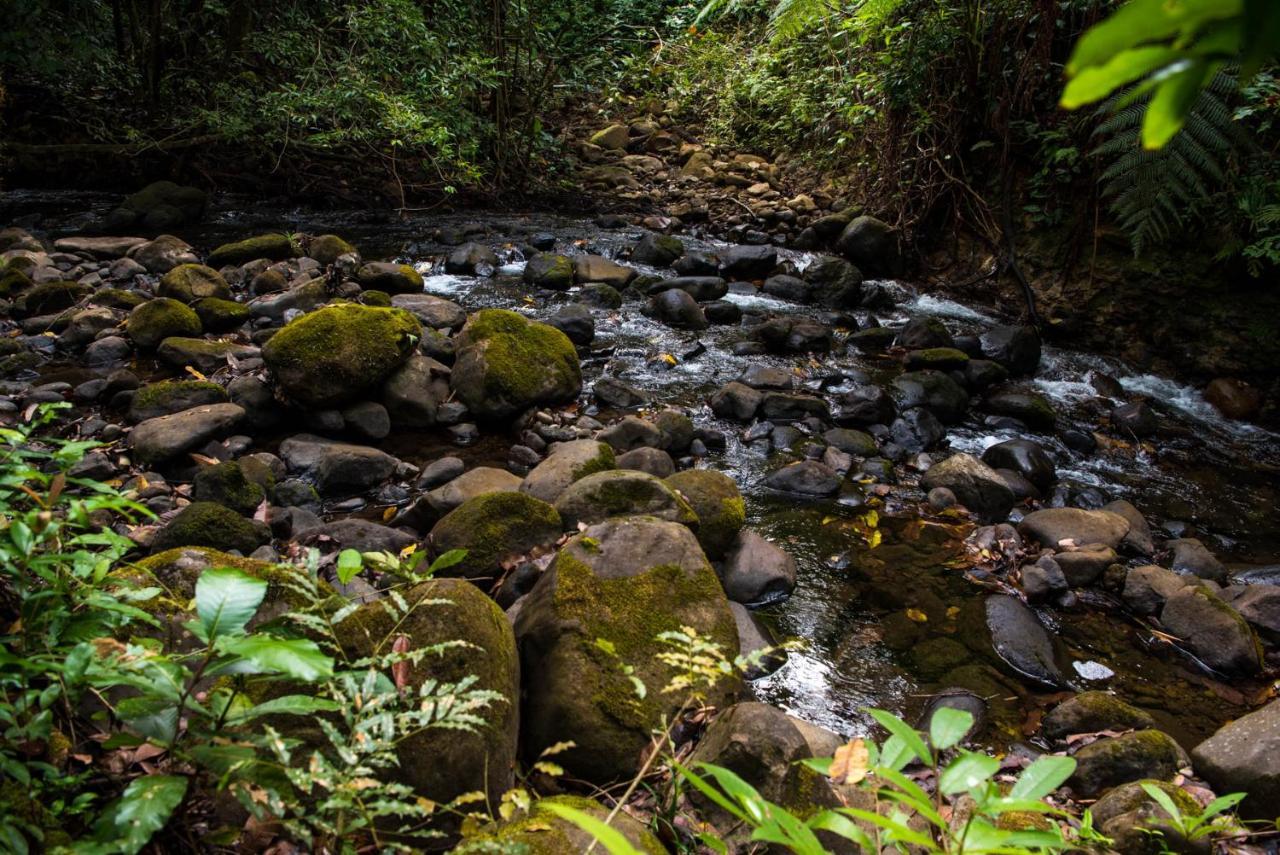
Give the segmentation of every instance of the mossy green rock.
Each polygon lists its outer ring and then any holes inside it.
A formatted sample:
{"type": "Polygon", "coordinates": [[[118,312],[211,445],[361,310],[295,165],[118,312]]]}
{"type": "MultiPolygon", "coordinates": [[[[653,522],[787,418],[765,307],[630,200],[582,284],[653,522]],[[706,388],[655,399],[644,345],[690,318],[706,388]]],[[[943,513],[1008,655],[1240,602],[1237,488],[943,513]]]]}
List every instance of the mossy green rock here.
{"type": "Polygon", "coordinates": [[[503,563],[516,557],[551,550],[562,533],[561,518],[553,506],[534,497],[518,492],[497,492],[479,495],[466,501],[443,517],[431,530],[433,549],[439,554],[456,549],[466,550],[466,557],[458,564],[445,570],[443,574],[491,583],[503,576],[503,563]]]}
{"type": "Polygon", "coordinates": [[[225,461],[199,469],[193,481],[193,498],[198,502],[215,502],[241,514],[251,514],[265,498],[265,491],[261,485],[248,479],[239,463],[235,461],[225,461]]]}
{"type": "Polygon", "coordinates": [[[172,269],[163,276],[157,288],[157,296],[175,299],[187,304],[206,298],[229,300],[232,296],[230,287],[220,273],[210,267],[197,264],[182,264],[172,269]]]}
{"type": "Polygon", "coordinates": [[[573,284],[574,273],[573,264],[568,257],[552,253],[539,253],[529,260],[523,272],[523,280],[533,286],[554,290],[568,290],[573,284]]]}
{"type": "Polygon", "coordinates": [[[299,247],[285,234],[266,234],[235,242],[224,244],[216,248],[208,257],[208,265],[217,268],[225,266],[238,266],[257,259],[268,259],[274,261],[286,260],[300,255],[299,247]]]}
{"type": "Polygon", "coordinates": [[[609,470],[587,476],[571,484],[556,501],[555,505],[567,530],[574,530],[581,524],[593,524],[615,516],[646,515],[696,528],[699,523],[698,516],[688,502],[661,480],[647,473],[634,470],[609,470]]]}
{"type": "Polygon", "coordinates": [[[334,263],[340,256],[350,254],[358,254],[358,248],[339,236],[331,234],[317,236],[312,239],[307,250],[307,255],[321,264],[326,266],[334,263]]]}
{"type": "Polygon", "coordinates": [[[30,279],[22,270],[15,266],[8,266],[0,270],[0,297],[6,297],[32,287],[33,283],[30,279]]]}
{"type": "Polygon", "coordinates": [[[22,292],[14,302],[14,312],[20,316],[36,316],[54,313],[70,307],[86,297],[92,292],[92,287],[71,281],[59,280],[33,285],[22,292]]]}
{"type": "Polygon", "coordinates": [[[1190,764],[1189,758],[1173,738],[1158,730],[1147,729],[1097,741],[1081,748],[1074,756],[1078,765],[1068,783],[1079,796],[1092,797],[1111,787],[1145,778],[1169,780],[1183,767],[1190,764]]]}
{"type": "MultiPolygon", "coordinates": [[[[526,693],[522,731],[526,758],[532,760],[553,743],[571,739],[577,746],[557,756],[570,775],[600,784],[634,775],[652,730],[676,712],[684,698],[680,692],[663,692],[678,672],[657,658],[667,647],[656,639],[659,634],[690,626],[731,660],[739,653],[736,624],[718,580],[692,533],[679,524],[643,517],[629,517],[601,522],[569,540],[521,604],[515,621],[526,693]],[[624,665],[648,688],[643,698],[638,696],[624,665]],[[613,649],[608,653],[596,640],[605,639],[613,649]]],[[[708,692],[707,702],[718,707],[731,700],[740,686],[728,677],[708,692]]]]}
{"type": "Polygon", "coordinates": [[[218,384],[210,381],[195,381],[165,380],[143,386],[136,391],[130,404],[129,419],[135,423],[209,404],[223,403],[229,400],[226,390],[218,384]]]}
{"type": "Polygon", "coordinates": [[[389,294],[414,294],[422,292],[424,287],[423,277],[411,265],[386,262],[374,262],[363,265],[358,271],[356,277],[362,288],[382,291],[389,294]]]}
{"type": "Polygon", "coordinates": [[[554,503],[571,484],[592,474],[616,469],[616,459],[612,448],[605,443],[589,439],[556,443],[548,457],[531,470],[520,485],[520,491],[546,502],[554,503]]]}
{"type": "Polygon", "coordinates": [[[1167,781],[1152,779],[1144,779],[1123,784],[1106,791],[1092,807],[1095,822],[1099,827],[1118,816],[1141,808],[1145,805],[1156,806],[1157,804],[1143,788],[1144,784],[1152,786],[1165,793],[1186,816],[1197,816],[1200,812],[1200,805],[1186,790],[1167,781]]]}
{"type": "Polygon", "coordinates": [[[497,692],[503,698],[477,713],[487,722],[475,732],[431,728],[412,735],[400,743],[400,766],[391,773],[421,796],[443,804],[466,792],[479,791],[487,793],[489,810],[496,812],[500,795],[513,785],[520,695],[519,672],[515,641],[509,621],[499,607],[470,582],[457,579],[432,579],[401,593],[412,608],[408,617],[396,622],[380,602],[364,605],[338,627],[340,639],[351,657],[358,658],[389,650],[396,635],[407,637],[410,651],[452,641],[464,641],[468,646],[451,649],[443,656],[429,655],[410,665],[406,689],[410,697],[428,680],[452,683],[473,675],[477,680],[473,688],[497,692]],[[422,601],[445,600],[444,604],[422,601]]]}
{"type": "Polygon", "coordinates": [[[737,536],[745,521],[745,506],[744,501],[733,479],[721,472],[707,469],[690,469],[665,478],[665,483],[676,491],[686,500],[698,517],[697,538],[707,555],[714,559],[723,558],[737,536]]]}
{"type": "Polygon", "coordinates": [[[220,298],[210,297],[196,301],[192,307],[199,318],[205,330],[212,332],[223,332],[236,329],[248,321],[252,314],[247,305],[220,298]]]}
{"type": "Polygon", "coordinates": [[[1044,717],[1042,727],[1044,735],[1053,739],[1062,739],[1073,734],[1099,732],[1105,730],[1149,729],[1155,727],[1155,721],[1149,714],[1104,691],[1090,691],[1081,693],[1061,703],[1044,717]]]}
{"type": "Polygon", "coordinates": [[[457,351],[450,386],[475,417],[491,420],[509,418],[534,405],[564,402],[574,398],[581,392],[581,367],[573,345],[565,334],[551,326],[531,321],[512,311],[489,309],[474,313],[456,337],[457,351]]]}
{"type": "Polygon", "coordinates": [[[262,350],[262,356],[282,391],[297,403],[311,407],[329,407],[348,402],[374,389],[411,356],[422,332],[419,322],[407,311],[348,304],[340,304],[323,308],[295,319],[274,335],[262,350]]]}
{"type": "Polygon", "coordinates": [[[88,302],[93,305],[125,310],[130,310],[146,302],[148,298],[136,292],[117,288],[105,288],[95,292],[90,298],[88,302]]]}
{"type": "Polygon", "coordinates": [[[149,349],[157,347],[164,339],[172,337],[194,337],[200,335],[203,328],[199,317],[194,310],[180,301],[164,297],[158,297],[140,304],[130,312],[126,328],[129,336],[136,346],[149,349]]]}
{"type": "Polygon", "coordinates": [[[246,555],[268,540],[268,533],[263,525],[254,522],[219,504],[211,502],[194,502],[182,510],[165,525],[156,536],[152,544],[152,552],[160,552],[182,546],[204,546],[223,551],[236,551],[246,555]]]}
{"type": "MultiPolygon", "coordinates": [[[[554,812],[553,806],[564,806],[587,814],[602,822],[608,818],[610,811],[599,803],[582,797],[561,795],[537,800],[529,810],[506,821],[486,826],[464,838],[464,847],[474,852],[524,852],[528,855],[565,855],[589,851],[595,840],[593,836],[554,812]]],[[[647,827],[624,811],[617,814],[610,822],[611,827],[621,833],[632,846],[644,855],[667,855],[668,851],[647,827]]]]}

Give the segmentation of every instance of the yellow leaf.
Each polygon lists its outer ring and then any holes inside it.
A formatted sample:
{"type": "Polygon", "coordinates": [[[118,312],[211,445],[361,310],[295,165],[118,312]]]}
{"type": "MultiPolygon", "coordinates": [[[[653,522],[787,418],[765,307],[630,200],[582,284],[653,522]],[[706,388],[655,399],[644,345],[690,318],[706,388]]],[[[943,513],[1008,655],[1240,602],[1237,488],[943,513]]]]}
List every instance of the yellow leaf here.
{"type": "Polygon", "coordinates": [[[960,613],[960,608],[956,606],[952,606],[947,608],[946,615],[948,619],[954,619],[960,613]]]}
{"type": "Polygon", "coordinates": [[[848,783],[853,784],[859,783],[866,777],[869,763],[869,751],[862,738],[857,738],[844,745],[840,746],[835,752],[829,773],[831,781],[836,784],[848,783]]]}
{"type": "Polygon", "coordinates": [[[391,519],[395,515],[396,511],[396,507],[387,507],[384,511],[382,515],[382,519],[384,523],[391,519]]]}
{"type": "Polygon", "coordinates": [[[838,519],[837,517],[828,515],[823,517],[821,524],[825,526],[838,519]]]}
{"type": "Polygon", "coordinates": [[[875,529],[870,534],[867,540],[869,548],[873,549],[879,546],[882,540],[882,533],[879,529],[875,529]]]}
{"type": "Polygon", "coordinates": [[[399,554],[401,558],[406,558],[412,555],[417,550],[417,543],[411,543],[402,549],[399,554]]]}
{"type": "Polygon", "coordinates": [[[659,360],[669,365],[674,366],[678,364],[678,360],[670,353],[664,353],[659,356],[659,360]]]}
{"type": "Polygon", "coordinates": [[[207,377],[203,374],[191,366],[185,366],[185,371],[194,376],[197,380],[206,381],[207,377]]]}
{"type": "Polygon", "coordinates": [[[913,608],[906,609],[906,616],[911,620],[918,623],[925,623],[929,620],[927,614],[920,610],[913,608]]]}

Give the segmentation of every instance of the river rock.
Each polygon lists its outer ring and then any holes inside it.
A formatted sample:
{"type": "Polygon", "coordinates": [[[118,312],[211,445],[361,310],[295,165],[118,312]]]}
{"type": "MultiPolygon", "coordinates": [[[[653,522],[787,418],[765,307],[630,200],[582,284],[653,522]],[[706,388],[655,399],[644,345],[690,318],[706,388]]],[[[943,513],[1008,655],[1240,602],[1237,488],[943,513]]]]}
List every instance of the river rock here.
{"type": "Polygon", "coordinates": [[[702,330],[710,326],[704,312],[693,296],[681,289],[673,288],[664,291],[650,298],[648,310],[651,315],[666,325],[679,329],[702,330]]]}
{"type": "Polygon", "coordinates": [[[595,473],[614,469],[617,464],[613,450],[608,444],[595,440],[586,439],[555,444],[546,459],[536,465],[525,477],[519,487],[519,491],[548,503],[554,503],[569,486],[582,478],[595,473]]]}
{"type": "Polygon", "coordinates": [[[180,547],[207,547],[225,552],[234,551],[246,556],[269,539],[269,532],[263,523],[252,521],[219,504],[208,502],[194,502],[183,509],[163,526],[154,539],[151,547],[153,554],[180,547]]]}
{"type": "Polygon", "coordinates": [[[210,341],[196,338],[173,336],[163,340],[157,350],[157,355],[161,361],[175,368],[182,369],[189,365],[206,375],[211,375],[227,365],[231,360],[242,361],[257,358],[261,353],[259,348],[230,341],[210,341]]]}
{"type": "Polygon", "coordinates": [[[303,406],[320,409],[346,403],[375,389],[409,359],[422,335],[422,329],[416,318],[404,310],[371,307],[354,304],[343,304],[323,308],[297,318],[272,336],[263,349],[262,355],[278,387],[290,398],[303,406]]]}
{"type": "Polygon", "coordinates": [[[1017,598],[1009,595],[991,595],[985,602],[986,625],[995,654],[1018,677],[1044,686],[1059,688],[1066,684],[1051,637],[1033,612],[1017,598]]]}
{"type": "Polygon", "coordinates": [[[688,469],[665,478],[666,485],[673,489],[690,505],[698,519],[697,537],[706,554],[713,560],[723,557],[739,537],[739,533],[745,520],[745,504],[734,480],[724,473],[709,469],[688,469]]]}
{"type": "Polygon", "coordinates": [[[146,242],[146,238],[123,236],[107,236],[103,237],[83,236],[72,236],[58,239],[54,243],[54,249],[59,252],[82,254],[99,260],[119,258],[126,255],[129,250],[146,242]]]}
{"type": "Polygon", "coordinates": [[[356,493],[377,485],[393,475],[400,467],[400,461],[388,454],[376,448],[331,440],[307,434],[300,434],[286,439],[280,444],[279,455],[285,462],[291,475],[312,480],[321,494],[328,496],[356,493]]]}
{"type": "Polygon", "coordinates": [[[1060,703],[1044,716],[1042,723],[1042,733],[1051,739],[1062,740],[1073,734],[1095,733],[1106,730],[1120,731],[1155,728],[1155,721],[1149,714],[1106,692],[1091,691],[1081,693],[1060,703]]]}
{"type": "Polygon", "coordinates": [[[199,316],[188,305],[173,299],[157,297],[140,304],[130,312],[126,328],[130,339],[138,348],[151,349],[158,347],[163,340],[173,337],[198,337],[203,329],[199,316]]]}
{"type": "MultiPolygon", "coordinates": [[[[779,669],[788,660],[786,648],[780,648],[775,634],[751,610],[741,603],[730,601],[729,605],[736,623],[741,655],[749,660],[755,659],[746,669],[744,676],[747,680],[756,680],[768,675],[779,669]]],[[[836,744],[829,752],[815,752],[815,756],[829,756],[841,742],[837,739],[836,744]]]]}
{"type": "Polygon", "coordinates": [[[1106,511],[1071,508],[1050,508],[1031,512],[1018,524],[1018,530],[1024,539],[1036,541],[1043,546],[1056,549],[1066,541],[1070,541],[1075,545],[1101,544],[1113,549],[1120,545],[1129,529],[1129,522],[1120,515],[1106,511]]]}
{"type": "Polygon", "coordinates": [[[454,249],[445,260],[445,272],[454,275],[491,275],[500,263],[498,256],[489,247],[473,242],[468,242],[454,249]]]}
{"type": "Polygon", "coordinates": [[[870,383],[859,383],[841,394],[836,400],[833,417],[837,423],[844,425],[866,426],[889,423],[892,419],[895,411],[893,400],[881,387],[870,383]]]}
{"type": "Polygon", "coordinates": [[[1054,557],[1070,587],[1083,587],[1094,583],[1111,566],[1119,561],[1115,550],[1099,544],[1090,544],[1078,549],[1059,552],[1054,557]]]}
{"type": "Polygon", "coordinates": [[[1149,525],[1142,513],[1132,504],[1125,500],[1115,500],[1103,506],[1101,510],[1117,514],[1124,517],[1129,523],[1130,527],[1122,542],[1122,546],[1128,553],[1146,556],[1152,555],[1155,549],[1149,525]]]}
{"type": "Polygon", "coordinates": [[[1203,394],[1206,400],[1227,418],[1241,420],[1248,419],[1257,414],[1262,404],[1262,395],[1257,389],[1242,380],[1231,378],[1215,378],[1205,388],[1203,394]]]}
{"type": "Polygon", "coordinates": [[[621,291],[639,275],[637,270],[619,264],[603,256],[591,254],[586,254],[573,257],[574,281],[580,284],[595,282],[607,284],[621,291]]]}
{"type": "Polygon", "coordinates": [[[737,535],[726,555],[720,575],[725,592],[730,599],[743,604],[750,604],[771,601],[789,594],[794,589],[797,578],[797,566],[795,560],[784,550],[752,530],[742,529],[737,535]]]}
{"type": "Polygon", "coordinates": [[[1224,566],[1204,545],[1200,540],[1193,538],[1183,538],[1167,542],[1166,547],[1174,550],[1170,566],[1174,572],[1209,580],[1224,585],[1227,580],[1227,573],[1224,566]]]}
{"type": "Polygon", "coordinates": [[[1193,749],[1192,754],[1196,771],[1212,784],[1218,793],[1246,792],[1248,796],[1240,805],[1241,814],[1248,818],[1273,819],[1276,815],[1276,806],[1280,804],[1280,700],[1273,700],[1264,707],[1227,724],[1193,749]]]}
{"type": "Polygon", "coordinates": [[[139,461],[145,464],[164,462],[188,451],[199,448],[211,440],[229,434],[244,418],[244,409],[234,404],[220,402],[146,420],[134,428],[129,437],[130,446],[139,461]]]}
{"type": "Polygon", "coordinates": [[[1184,767],[1189,765],[1190,761],[1183,749],[1168,735],[1158,730],[1148,729],[1099,740],[1083,747],[1074,754],[1078,766],[1068,781],[1075,793],[1086,798],[1094,797],[1111,787],[1142,779],[1170,780],[1184,767]]]}
{"type": "Polygon", "coordinates": [[[606,375],[597,380],[593,388],[593,393],[597,400],[607,406],[619,409],[634,409],[649,403],[651,399],[649,393],[627,383],[616,377],[606,375]]]}
{"type": "Polygon", "coordinates": [[[380,551],[397,554],[418,540],[412,534],[367,520],[352,517],[328,522],[321,522],[313,527],[294,532],[294,539],[305,544],[324,542],[331,549],[353,549],[361,552],[380,551]]]}
{"type": "Polygon", "coordinates": [[[351,255],[359,260],[359,252],[357,248],[342,237],[332,234],[325,234],[311,238],[306,247],[307,255],[324,267],[334,264],[343,256],[351,255]]]}
{"type": "Polygon", "coordinates": [[[209,254],[207,263],[210,267],[217,268],[228,266],[238,266],[257,259],[267,259],[271,261],[279,261],[293,258],[300,254],[299,246],[287,236],[282,234],[265,234],[239,241],[221,245],[209,254]]]}
{"type": "Polygon", "coordinates": [[[737,245],[729,248],[721,253],[720,274],[727,279],[751,280],[765,278],[777,266],[777,253],[774,247],[766,245],[737,245]]]}
{"type": "Polygon", "coordinates": [[[451,369],[431,358],[415,352],[388,376],[382,385],[381,399],[392,424],[404,428],[423,428],[435,426],[440,406],[449,398],[451,369]]]}
{"type": "Polygon", "coordinates": [[[560,514],[567,530],[574,530],[582,523],[591,525],[615,516],[644,515],[697,528],[698,517],[687,501],[662,481],[646,473],[630,470],[599,471],[575,481],[556,499],[555,508],[560,514]]]}
{"type": "Polygon", "coordinates": [[[835,308],[846,309],[856,308],[862,301],[863,293],[863,274],[854,264],[835,256],[825,255],[813,259],[803,272],[802,277],[809,286],[810,295],[824,305],[835,308]]]}
{"type": "Polygon", "coordinates": [[[465,323],[467,316],[465,310],[455,302],[434,295],[423,293],[395,294],[391,299],[392,307],[406,310],[415,316],[426,329],[443,330],[458,329],[465,323]]]}
{"type": "Polygon", "coordinates": [[[437,513],[442,514],[448,513],[468,500],[482,494],[508,491],[513,492],[518,491],[522,482],[519,477],[507,471],[490,467],[475,467],[429,492],[424,498],[437,513]]]}
{"type": "Polygon", "coordinates": [[[1033,326],[997,326],[983,333],[980,339],[981,352],[988,359],[998,362],[1014,374],[1034,374],[1038,367],[1041,356],[1041,338],[1033,326]]]}
{"type": "Polygon", "coordinates": [[[198,264],[183,264],[172,269],[161,278],[156,290],[157,296],[172,299],[189,304],[201,299],[208,298],[227,300],[232,298],[231,289],[222,275],[212,268],[198,264]]]}
{"type": "Polygon", "coordinates": [[[117,232],[136,227],[155,232],[197,222],[203,217],[208,195],[200,188],[179,185],[168,180],[151,183],[128,197],[105,218],[104,227],[107,231],[117,232]]]}
{"type": "Polygon", "coordinates": [[[565,291],[572,287],[574,280],[574,263],[566,256],[544,252],[533,255],[526,264],[523,274],[524,281],[535,287],[559,291],[565,291]]]}
{"type": "Polygon", "coordinates": [[[431,530],[431,543],[436,555],[453,550],[463,550],[467,553],[460,562],[442,571],[441,575],[463,577],[489,586],[500,579],[519,557],[552,550],[563,529],[560,515],[550,504],[520,492],[505,491],[478,495],[469,499],[445,515],[431,530]]]}
{"type": "Polygon", "coordinates": [[[583,347],[589,346],[595,337],[595,323],[590,310],[585,306],[579,303],[572,303],[560,307],[546,320],[547,324],[561,331],[576,345],[583,347]]]}
{"type": "Polygon", "coordinates": [[[208,381],[184,380],[167,380],[148,384],[136,390],[130,402],[128,416],[130,421],[136,423],[208,405],[228,402],[228,393],[219,384],[208,381]]]}
{"type": "Polygon", "coordinates": [[[662,431],[654,422],[634,416],[627,416],[599,433],[597,438],[601,441],[607,443],[615,452],[622,453],[642,447],[659,447],[662,442],[662,431]]]}
{"type": "Polygon", "coordinates": [[[562,332],[545,324],[530,321],[515,312],[488,308],[472,315],[457,336],[457,355],[451,378],[451,388],[472,414],[481,419],[496,420],[508,418],[534,405],[561,403],[575,398],[581,391],[581,369],[574,345],[562,332]]]}
{"type": "Polygon", "coordinates": [[[1230,600],[1230,605],[1258,631],[1265,637],[1273,641],[1280,640],[1280,587],[1272,585],[1250,585],[1230,600]]]}
{"type": "Polygon", "coordinates": [[[762,405],[764,397],[762,393],[740,382],[732,381],[711,395],[708,402],[713,412],[722,418],[745,422],[754,418],[762,405]]]}
{"type": "Polygon", "coordinates": [[[813,460],[806,460],[789,464],[770,473],[765,480],[765,485],[771,489],[811,497],[823,497],[831,495],[839,491],[841,480],[837,473],[828,466],[813,460]]]}
{"type": "Polygon", "coordinates": [[[489,824],[467,834],[462,848],[475,852],[586,853],[597,843],[596,838],[573,822],[554,812],[554,806],[561,805],[582,812],[619,833],[629,846],[641,855],[667,855],[668,850],[646,825],[623,811],[614,816],[612,811],[597,802],[577,796],[557,795],[537,798],[527,812],[518,812],[509,819],[489,824]]]}
{"type": "MultiPolygon", "coordinates": [[[[525,687],[522,727],[523,747],[530,761],[555,742],[570,740],[576,745],[556,758],[572,776],[602,784],[635,774],[653,728],[675,712],[681,699],[661,691],[676,673],[656,655],[666,648],[655,638],[659,633],[689,625],[731,657],[738,653],[736,624],[720,584],[691,531],[678,524],[640,517],[609,519],[570,539],[525,599],[515,620],[525,687]],[[634,668],[633,676],[650,688],[642,699],[636,695],[630,677],[618,667],[619,661],[634,668]],[[611,642],[616,657],[602,655],[597,638],[611,642]]],[[[731,679],[720,682],[709,694],[708,703],[723,706],[738,689],[731,679]]]]}
{"type": "Polygon", "coordinates": [[[875,277],[892,277],[902,274],[903,266],[898,230],[886,223],[871,216],[862,215],[854,218],[844,229],[835,243],[836,250],[867,275],[875,277]]]}
{"type": "Polygon", "coordinates": [[[1137,401],[1121,405],[1113,409],[1110,416],[1112,427],[1116,430],[1140,438],[1145,438],[1153,435],[1159,430],[1159,420],[1152,408],[1145,401],[1137,401]]]}
{"type": "Polygon", "coordinates": [[[969,394],[947,374],[933,369],[903,373],[891,381],[889,392],[900,412],[917,407],[926,408],[944,424],[958,423],[964,416],[969,404],[969,394]]]}
{"type": "Polygon", "coordinates": [[[1013,439],[998,443],[987,448],[982,455],[983,462],[995,469],[1009,469],[1019,473],[1042,492],[1048,491],[1056,480],[1056,468],[1054,462],[1042,445],[1031,440],[1013,439]]]}
{"type": "Polygon", "coordinates": [[[408,264],[399,264],[388,262],[371,262],[360,267],[356,273],[356,279],[364,290],[379,290],[393,295],[404,294],[415,294],[423,291],[424,281],[420,273],[408,264]]]}
{"type": "Polygon", "coordinates": [[[655,448],[641,447],[616,456],[617,468],[641,471],[662,479],[669,477],[675,473],[675,462],[667,451],[655,448]]]}
{"type": "Polygon", "coordinates": [[[678,289],[686,292],[698,302],[706,302],[718,300],[726,295],[728,291],[728,284],[723,278],[712,276],[703,276],[699,277],[677,277],[658,281],[649,286],[646,290],[649,295],[654,296],[671,289],[678,289]]]}
{"type": "Polygon", "coordinates": [[[945,437],[945,429],[937,417],[930,411],[924,408],[916,407],[902,412],[899,418],[895,419],[890,426],[891,441],[909,453],[919,453],[939,443],[945,437]]]}
{"type": "Polygon", "coordinates": [[[1262,667],[1261,645],[1246,620],[1228,604],[1204,587],[1195,585],[1182,588],[1170,594],[1160,614],[1160,621],[1167,631],[1183,640],[1197,658],[1209,667],[1221,673],[1249,675],[1257,673],[1262,667]]]}
{"type": "Polygon", "coordinates": [[[1170,596],[1190,584],[1193,580],[1165,568],[1154,565],[1147,565],[1129,569],[1125,576],[1122,598],[1131,609],[1140,615],[1153,615],[1159,613],[1170,596]]]}
{"type": "Polygon", "coordinates": [[[679,238],[673,236],[648,233],[632,248],[630,257],[633,262],[657,267],[669,267],[684,254],[684,247],[679,238]]]}
{"type": "Polygon", "coordinates": [[[1054,430],[1056,422],[1056,414],[1048,401],[1038,394],[1010,388],[998,387],[986,393],[983,403],[985,409],[992,414],[1018,419],[1032,429],[1047,432],[1054,430]]]}
{"type": "Polygon", "coordinates": [[[909,350],[921,350],[935,348],[954,348],[953,336],[942,321],[936,318],[917,318],[909,321],[896,335],[894,345],[909,350]]]}
{"type": "Polygon", "coordinates": [[[949,489],[963,505],[987,522],[997,522],[1006,518],[1015,501],[1014,495],[1005,481],[999,474],[977,458],[961,452],[935,464],[928,469],[921,481],[922,487],[927,490],[943,487],[949,489]]]}

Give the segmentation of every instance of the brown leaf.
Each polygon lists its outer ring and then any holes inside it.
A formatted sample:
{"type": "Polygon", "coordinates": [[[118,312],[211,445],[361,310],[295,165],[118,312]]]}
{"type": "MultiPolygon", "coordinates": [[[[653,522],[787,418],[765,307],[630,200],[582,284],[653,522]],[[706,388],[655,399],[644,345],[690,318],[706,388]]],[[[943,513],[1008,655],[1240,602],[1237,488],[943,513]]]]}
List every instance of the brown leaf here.
{"type": "Polygon", "coordinates": [[[862,738],[857,738],[836,749],[829,774],[832,783],[839,784],[845,783],[854,784],[859,783],[866,777],[869,763],[869,751],[862,738]]]}
{"type": "MultiPolygon", "coordinates": [[[[395,685],[399,693],[403,694],[408,684],[410,663],[406,661],[400,661],[392,664],[392,674],[395,685]]],[[[410,649],[410,639],[404,635],[398,635],[393,643],[392,649],[393,653],[407,653],[410,649]]]]}

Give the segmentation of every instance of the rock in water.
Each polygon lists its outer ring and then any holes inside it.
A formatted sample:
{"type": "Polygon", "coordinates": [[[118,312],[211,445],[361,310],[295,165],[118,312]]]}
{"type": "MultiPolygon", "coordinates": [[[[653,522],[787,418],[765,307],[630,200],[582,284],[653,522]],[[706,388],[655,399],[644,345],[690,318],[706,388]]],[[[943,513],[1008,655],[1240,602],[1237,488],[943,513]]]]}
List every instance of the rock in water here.
{"type": "Polygon", "coordinates": [[[869,276],[888,277],[901,275],[903,266],[898,231],[886,223],[871,216],[859,216],[850,221],[837,240],[835,246],[841,254],[869,276]]]}
{"type": "Polygon", "coordinates": [[[1266,706],[1224,726],[1192,750],[1192,757],[1196,772],[1208,780],[1219,793],[1244,792],[1249,795],[1241,804],[1241,812],[1246,818],[1273,819],[1280,801],[1280,700],[1273,700],[1266,706]]]}
{"type": "Polygon", "coordinates": [[[520,492],[553,504],[571,484],[589,475],[616,468],[615,456],[612,448],[605,443],[594,440],[584,439],[555,445],[546,459],[533,468],[520,484],[520,492]]]}
{"type": "Polygon", "coordinates": [[[489,585],[501,578],[505,570],[504,561],[540,550],[550,552],[563,530],[560,515],[549,503],[519,492],[504,491],[480,495],[466,501],[443,517],[431,530],[431,539],[434,550],[440,554],[453,550],[464,550],[466,554],[462,561],[442,571],[443,576],[460,576],[489,585]]]}
{"type": "Polygon", "coordinates": [[[1262,667],[1261,645],[1245,619],[1217,595],[1198,585],[1191,585],[1172,592],[1160,613],[1160,621],[1168,631],[1182,639],[1197,657],[1211,668],[1222,673],[1247,675],[1257,673],[1262,667]]]}
{"type": "Polygon", "coordinates": [[[1042,545],[1057,550],[1064,541],[1070,540],[1077,546],[1099,543],[1116,550],[1129,531],[1129,522],[1124,517],[1111,512],[1086,510],[1075,508],[1048,508],[1028,514],[1018,526],[1019,533],[1026,539],[1037,541],[1042,545]]]}
{"type": "Polygon", "coordinates": [[[594,524],[615,516],[643,515],[680,523],[695,528],[698,524],[698,517],[690,506],[676,491],[659,479],[642,472],[631,470],[611,470],[594,473],[574,482],[560,495],[555,504],[567,529],[572,530],[583,524],[594,524]]]}
{"type": "Polygon", "coordinates": [[[1080,749],[1074,754],[1078,766],[1068,782],[1075,792],[1083,797],[1094,797],[1110,787],[1142,779],[1170,780],[1190,761],[1180,746],[1169,736],[1161,731],[1148,729],[1099,740],[1080,749]]]}
{"type": "Polygon", "coordinates": [[[405,310],[368,307],[355,304],[343,304],[323,308],[297,318],[271,337],[263,349],[262,356],[281,390],[299,404],[314,408],[327,408],[346,403],[377,387],[410,357],[422,335],[422,329],[416,318],[405,310]]]}
{"type": "Polygon", "coordinates": [[[921,482],[926,491],[941,487],[950,489],[960,503],[986,521],[997,522],[1006,518],[1016,499],[1005,481],[996,471],[971,455],[962,453],[935,464],[929,468],[921,482]]]}
{"type": "Polygon", "coordinates": [[[576,350],[566,335],[550,326],[528,320],[515,312],[489,308],[473,314],[457,337],[457,355],[451,377],[451,388],[476,417],[491,420],[509,418],[536,404],[560,403],[573,399],[581,392],[581,370],[576,350]]]}
{"type": "MultiPolygon", "coordinates": [[[[572,739],[576,746],[557,757],[570,775],[600,784],[634,775],[653,728],[675,712],[680,702],[675,694],[661,692],[677,671],[656,657],[666,647],[656,640],[657,634],[691,626],[731,658],[738,653],[736,624],[720,584],[691,531],[679,524],[640,517],[610,519],[569,540],[523,602],[515,621],[525,690],[522,733],[525,753],[531,760],[553,743],[572,739]],[[634,668],[634,676],[650,688],[643,698],[637,696],[631,679],[617,666],[621,663],[634,668]],[[612,645],[613,655],[603,653],[596,640],[605,639],[612,645]]],[[[738,691],[733,678],[715,685],[707,701],[721,707],[738,691]]]]}
{"type": "Polygon", "coordinates": [[[209,441],[229,433],[245,417],[244,409],[230,402],[198,407],[172,414],[146,420],[133,429],[128,440],[139,461],[148,464],[163,462],[192,449],[199,448],[209,441]]]}
{"type": "Polygon", "coordinates": [[[1048,633],[1032,611],[1015,597],[1007,595],[991,595],[985,602],[986,623],[995,652],[1002,661],[1020,677],[1050,687],[1059,688],[1067,684],[1058,664],[1053,643],[1048,633]]]}

